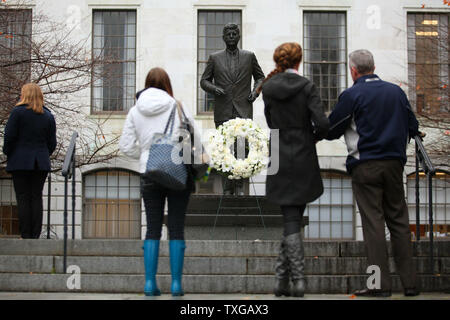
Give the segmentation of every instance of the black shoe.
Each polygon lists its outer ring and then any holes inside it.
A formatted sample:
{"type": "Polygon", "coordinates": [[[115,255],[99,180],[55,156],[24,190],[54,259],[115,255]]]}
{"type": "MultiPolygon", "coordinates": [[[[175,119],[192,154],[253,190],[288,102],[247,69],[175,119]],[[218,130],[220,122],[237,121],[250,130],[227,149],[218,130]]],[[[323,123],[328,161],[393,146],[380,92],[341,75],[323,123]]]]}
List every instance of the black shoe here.
{"type": "Polygon", "coordinates": [[[289,285],[289,278],[285,279],[276,279],[276,282],[274,292],[275,296],[278,297],[283,296],[283,295],[288,297],[291,295],[289,285]]]}
{"type": "Polygon", "coordinates": [[[293,282],[291,294],[294,297],[302,297],[304,296],[305,288],[305,281],[304,279],[300,279],[299,280],[295,280],[291,281],[293,282]]]}
{"type": "Polygon", "coordinates": [[[404,295],[407,296],[418,296],[420,294],[419,290],[418,290],[415,288],[405,288],[404,291],[404,295]]]}
{"type": "Polygon", "coordinates": [[[370,297],[390,297],[391,295],[391,291],[387,291],[372,289],[363,289],[355,292],[354,293],[355,296],[370,297]]]}

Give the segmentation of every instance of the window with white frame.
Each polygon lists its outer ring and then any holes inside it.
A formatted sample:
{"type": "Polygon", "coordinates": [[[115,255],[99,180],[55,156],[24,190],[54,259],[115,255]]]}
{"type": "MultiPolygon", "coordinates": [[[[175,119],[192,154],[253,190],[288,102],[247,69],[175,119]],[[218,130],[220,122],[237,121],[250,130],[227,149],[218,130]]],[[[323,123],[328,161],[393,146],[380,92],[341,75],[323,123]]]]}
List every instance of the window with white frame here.
{"type": "MultiPolygon", "coordinates": [[[[432,192],[434,231],[438,237],[450,237],[450,174],[443,171],[438,171],[434,177],[432,182],[433,184],[432,192]]],[[[426,175],[422,171],[419,174],[419,205],[420,227],[420,233],[421,237],[429,237],[429,203],[428,180],[426,175]]],[[[416,234],[416,189],[415,172],[407,177],[407,202],[412,232],[416,234]]]]}
{"type": "Polygon", "coordinates": [[[9,174],[2,172],[2,176],[0,178],[0,237],[11,236],[15,236],[20,235],[18,213],[16,198],[12,178],[9,174]]]}
{"type": "Polygon", "coordinates": [[[449,81],[450,71],[450,34],[449,13],[408,13],[407,19],[408,51],[408,78],[409,99],[418,114],[431,114],[442,113],[446,115],[450,112],[450,85],[449,81]]]}
{"type": "Polygon", "coordinates": [[[93,69],[92,99],[92,113],[98,113],[111,112],[126,113],[133,106],[135,97],[136,85],[136,10],[93,10],[93,56],[102,58],[106,61],[113,61],[113,63],[106,63],[93,69]]]}
{"type": "Polygon", "coordinates": [[[106,169],[85,175],[83,181],[83,238],[104,238],[137,239],[141,239],[141,208],[140,185],[140,176],[132,172],[124,170],[114,170],[106,169]]]}
{"type": "Polygon", "coordinates": [[[30,80],[31,74],[32,20],[32,9],[0,9],[0,102],[5,110],[9,110],[8,106],[12,107],[19,98],[22,85],[30,80]]]}
{"type": "Polygon", "coordinates": [[[339,95],[347,87],[347,45],[346,16],[346,12],[304,12],[303,18],[304,76],[313,81],[319,90],[325,111],[331,111],[337,102],[339,95]]]}
{"type": "Polygon", "coordinates": [[[241,39],[237,47],[241,48],[242,38],[242,25],[241,10],[198,10],[198,35],[197,78],[197,110],[198,114],[212,113],[214,109],[214,95],[207,93],[201,89],[200,84],[201,77],[206,67],[210,54],[226,48],[225,44],[222,38],[223,34],[223,27],[228,23],[234,23],[239,26],[241,39]]]}
{"type": "Polygon", "coordinates": [[[305,238],[310,239],[355,239],[354,224],[354,203],[352,191],[351,177],[343,173],[322,171],[321,174],[323,180],[324,192],[317,200],[307,205],[305,213],[309,218],[309,225],[305,226],[305,238]]]}

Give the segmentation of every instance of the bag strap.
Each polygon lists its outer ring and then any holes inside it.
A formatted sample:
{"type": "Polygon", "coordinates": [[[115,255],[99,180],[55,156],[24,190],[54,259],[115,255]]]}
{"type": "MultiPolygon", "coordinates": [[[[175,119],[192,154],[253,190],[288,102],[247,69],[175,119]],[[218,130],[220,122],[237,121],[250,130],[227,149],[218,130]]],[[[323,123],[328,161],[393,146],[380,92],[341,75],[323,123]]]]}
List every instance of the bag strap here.
{"type": "Polygon", "coordinates": [[[177,99],[176,102],[176,106],[178,110],[179,120],[180,118],[180,123],[187,122],[189,123],[189,120],[185,114],[183,108],[181,104],[177,99]]]}
{"type": "Polygon", "coordinates": [[[168,130],[170,124],[170,129],[169,134],[172,135],[175,119],[174,119],[176,108],[175,106],[174,106],[169,116],[169,118],[167,122],[165,127],[164,134],[167,134],[167,130],[168,130]]]}

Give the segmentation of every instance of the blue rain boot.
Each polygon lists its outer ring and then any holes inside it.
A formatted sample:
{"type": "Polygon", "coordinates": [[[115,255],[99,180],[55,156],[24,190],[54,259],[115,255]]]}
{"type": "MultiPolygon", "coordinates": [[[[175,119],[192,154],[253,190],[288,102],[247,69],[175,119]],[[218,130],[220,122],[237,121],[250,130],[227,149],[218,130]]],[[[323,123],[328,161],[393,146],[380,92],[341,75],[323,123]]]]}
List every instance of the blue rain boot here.
{"type": "Polygon", "coordinates": [[[145,277],[145,285],[144,292],[146,296],[157,296],[161,295],[161,293],[157,286],[156,280],[156,276],[158,264],[159,249],[160,241],[158,240],[145,240],[143,250],[144,248],[144,255],[145,277]]]}
{"type": "Polygon", "coordinates": [[[172,296],[183,296],[184,294],[182,287],[182,275],[183,271],[184,251],[186,247],[184,240],[169,240],[170,258],[170,264],[172,279],[171,290],[172,296]]]}

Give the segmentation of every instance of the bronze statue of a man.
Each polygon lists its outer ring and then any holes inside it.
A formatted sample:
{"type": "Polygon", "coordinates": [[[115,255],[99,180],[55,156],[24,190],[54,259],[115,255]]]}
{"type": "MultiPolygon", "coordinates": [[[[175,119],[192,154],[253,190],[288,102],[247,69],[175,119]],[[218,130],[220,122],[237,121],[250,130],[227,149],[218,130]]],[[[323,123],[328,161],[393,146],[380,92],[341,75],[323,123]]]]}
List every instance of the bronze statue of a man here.
{"type": "MultiPolygon", "coordinates": [[[[216,128],[228,120],[236,118],[253,118],[253,111],[252,104],[259,95],[256,90],[265,78],[265,76],[253,52],[239,49],[238,45],[240,38],[240,31],[238,25],[231,23],[227,23],[223,29],[223,39],[226,45],[226,49],[211,54],[200,82],[201,88],[205,91],[215,96],[214,119],[216,128]],[[253,90],[251,87],[252,76],[254,80],[253,90]]],[[[224,190],[225,194],[231,194],[237,192],[233,189],[237,188],[239,195],[243,195],[242,184],[242,179],[235,182],[235,186],[224,178],[224,190]]]]}
{"type": "Polygon", "coordinates": [[[203,90],[215,96],[214,121],[217,127],[228,120],[236,118],[253,118],[253,113],[252,104],[258,96],[256,89],[261,83],[265,77],[254,53],[246,50],[240,50],[237,46],[240,39],[240,33],[239,28],[236,24],[228,23],[223,30],[223,39],[226,44],[226,49],[211,54],[204,72],[202,76],[200,84],[203,90]],[[253,76],[254,82],[253,90],[251,90],[251,82],[253,76]]]}

